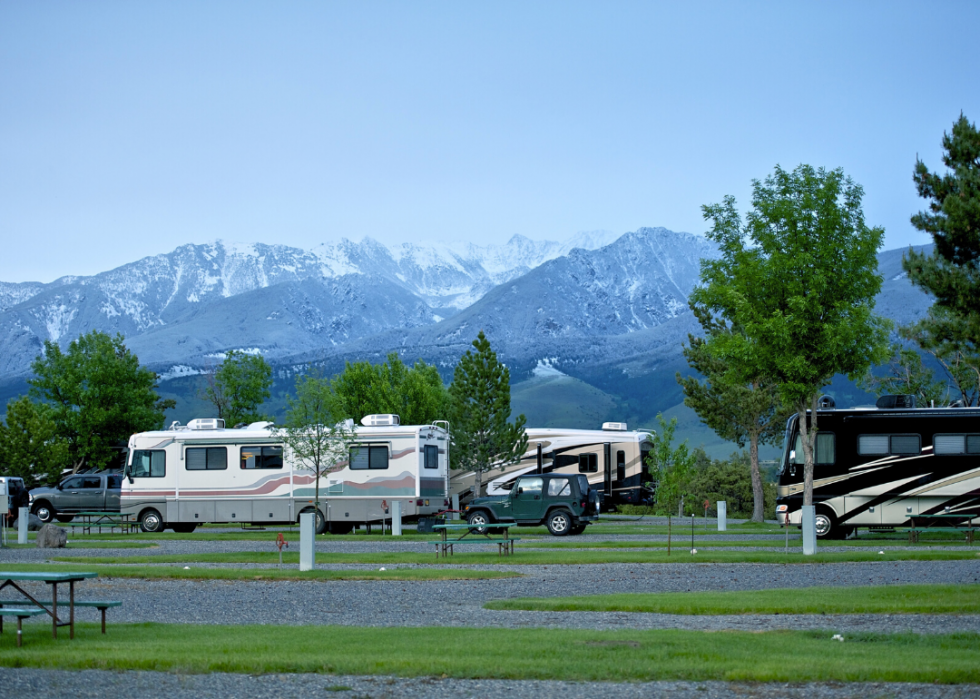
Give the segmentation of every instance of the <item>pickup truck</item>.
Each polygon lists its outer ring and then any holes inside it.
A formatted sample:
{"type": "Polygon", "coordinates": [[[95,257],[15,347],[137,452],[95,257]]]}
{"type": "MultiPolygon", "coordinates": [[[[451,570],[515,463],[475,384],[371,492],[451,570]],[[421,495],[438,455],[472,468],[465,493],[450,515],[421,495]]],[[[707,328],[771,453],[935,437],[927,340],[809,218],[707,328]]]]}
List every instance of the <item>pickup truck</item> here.
{"type": "Polygon", "coordinates": [[[536,526],[545,524],[553,536],[576,535],[581,534],[589,524],[598,520],[599,508],[598,492],[590,487],[585,475],[553,473],[549,474],[526,474],[518,478],[508,494],[473,499],[466,508],[466,521],[472,525],[490,525],[494,522],[515,522],[520,526],[536,526]]]}
{"type": "Polygon", "coordinates": [[[68,477],[54,487],[35,488],[30,491],[31,512],[43,522],[47,523],[54,519],[63,522],[70,522],[73,518],[73,513],[91,511],[119,511],[122,476],[117,473],[90,473],[68,477]]]}

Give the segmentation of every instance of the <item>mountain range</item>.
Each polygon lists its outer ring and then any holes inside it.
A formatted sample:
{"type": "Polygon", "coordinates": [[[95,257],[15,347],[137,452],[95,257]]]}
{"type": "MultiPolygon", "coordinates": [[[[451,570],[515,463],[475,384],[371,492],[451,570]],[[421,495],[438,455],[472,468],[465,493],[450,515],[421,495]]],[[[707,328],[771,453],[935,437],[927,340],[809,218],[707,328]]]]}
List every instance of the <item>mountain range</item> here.
{"type": "MultiPolygon", "coordinates": [[[[699,330],[686,301],[698,278],[700,260],[718,255],[714,245],[703,237],[659,228],[644,228],[618,236],[604,231],[581,234],[563,243],[514,236],[504,245],[479,246],[465,243],[407,243],[388,247],[369,238],[356,242],[344,240],[307,250],[278,245],[191,244],[90,277],[64,277],[50,283],[0,283],[0,401],[24,391],[31,363],[47,339],[65,346],[79,335],[96,329],[125,335],[127,346],[161,377],[161,393],[179,399],[174,418],[184,420],[203,409],[194,399],[199,373],[233,349],[260,353],[276,368],[277,392],[289,391],[294,374],[314,365],[329,375],[343,369],[344,361],[382,361],[388,352],[398,351],[407,363],[419,358],[437,365],[448,381],[455,364],[481,329],[511,370],[515,408],[528,414],[529,424],[586,427],[604,419],[648,423],[658,411],[672,412],[686,419],[674,373],[688,371],[680,350],[688,335],[699,330]]],[[[885,280],[877,311],[903,324],[922,316],[932,301],[910,284],[901,268],[902,249],[879,254],[879,268],[885,280]]]]}

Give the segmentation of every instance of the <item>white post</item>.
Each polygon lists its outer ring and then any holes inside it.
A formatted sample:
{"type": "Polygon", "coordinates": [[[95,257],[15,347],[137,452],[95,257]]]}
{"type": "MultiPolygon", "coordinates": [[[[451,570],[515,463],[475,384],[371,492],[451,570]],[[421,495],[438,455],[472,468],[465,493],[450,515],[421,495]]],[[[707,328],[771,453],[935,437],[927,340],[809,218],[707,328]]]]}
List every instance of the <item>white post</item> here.
{"type": "Polygon", "coordinates": [[[398,500],[394,500],[391,505],[392,536],[402,536],[402,515],[401,517],[402,502],[398,500]]]}
{"type": "Polygon", "coordinates": [[[813,555],[817,552],[817,547],[815,525],[815,508],[812,506],[802,506],[802,513],[803,551],[804,555],[813,555]]]}
{"type": "Polygon", "coordinates": [[[24,507],[19,508],[18,523],[18,544],[28,544],[28,538],[29,510],[30,508],[24,507]]]}
{"type": "Polygon", "coordinates": [[[315,521],[316,517],[315,513],[302,513],[300,516],[300,561],[299,570],[304,571],[313,570],[315,563],[315,521]]]}
{"type": "Polygon", "coordinates": [[[453,494],[451,499],[453,512],[450,518],[452,520],[456,520],[460,519],[459,508],[459,494],[453,494]]]}
{"type": "Polygon", "coordinates": [[[717,511],[718,531],[727,531],[727,501],[717,501],[717,511]]]}

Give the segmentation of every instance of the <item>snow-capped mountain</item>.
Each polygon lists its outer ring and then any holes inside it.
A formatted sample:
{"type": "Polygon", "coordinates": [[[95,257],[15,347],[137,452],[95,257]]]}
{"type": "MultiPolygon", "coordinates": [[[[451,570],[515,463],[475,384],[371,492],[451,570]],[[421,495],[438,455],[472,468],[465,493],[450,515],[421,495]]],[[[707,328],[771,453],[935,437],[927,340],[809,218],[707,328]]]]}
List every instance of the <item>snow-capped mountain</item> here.
{"type": "Polygon", "coordinates": [[[208,342],[190,342],[195,351],[227,350],[231,335],[256,335],[260,326],[277,341],[263,343],[271,353],[304,351],[320,344],[328,347],[389,329],[434,323],[467,307],[497,285],[581,246],[592,248],[609,243],[617,236],[604,232],[581,234],[566,242],[535,241],[516,235],[504,245],[481,246],[455,243],[408,243],[387,247],[367,237],[356,243],[346,239],[308,251],[281,245],[215,243],[182,246],[170,253],[151,257],[90,277],[65,277],[51,283],[0,283],[0,376],[25,374],[47,340],[64,344],[93,329],[123,334],[132,347],[137,338],[149,333],[160,340],[148,352],[156,358],[170,357],[166,337],[211,338],[208,342]],[[176,329],[186,322],[202,330],[191,336],[176,329]],[[246,297],[269,288],[258,303],[246,297]],[[268,315],[256,318],[256,307],[267,308],[268,315]],[[269,332],[269,322],[279,325],[282,332],[269,332]]]}

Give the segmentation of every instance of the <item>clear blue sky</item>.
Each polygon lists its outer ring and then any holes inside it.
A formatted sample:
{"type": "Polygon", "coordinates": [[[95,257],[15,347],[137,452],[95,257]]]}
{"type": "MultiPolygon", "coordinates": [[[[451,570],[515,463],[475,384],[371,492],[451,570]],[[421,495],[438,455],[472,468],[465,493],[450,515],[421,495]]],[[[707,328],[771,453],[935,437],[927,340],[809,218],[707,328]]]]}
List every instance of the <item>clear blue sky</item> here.
{"type": "Polygon", "coordinates": [[[386,243],[428,238],[503,242],[516,232],[537,239],[565,239],[579,231],[601,229],[622,232],[649,225],[702,233],[701,206],[733,193],[744,211],[753,178],[764,178],[776,164],[840,167],[864,187],[866,220],[886,228],[886,248],[929,241],[909,225],[909,215],[923,207],[910,179],[917,153],[932,167],[940,166],[940,138],[962,111],[980,121],[979,2],[434,2],[48,2],[5,0],[0,7],[0,281],[51,280],[65,274],[91,274],[186,243],[214,240],[278,242],[303,247],[343,237],[371,236],[386,243]]]}

